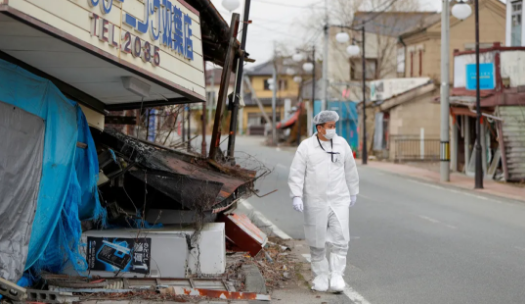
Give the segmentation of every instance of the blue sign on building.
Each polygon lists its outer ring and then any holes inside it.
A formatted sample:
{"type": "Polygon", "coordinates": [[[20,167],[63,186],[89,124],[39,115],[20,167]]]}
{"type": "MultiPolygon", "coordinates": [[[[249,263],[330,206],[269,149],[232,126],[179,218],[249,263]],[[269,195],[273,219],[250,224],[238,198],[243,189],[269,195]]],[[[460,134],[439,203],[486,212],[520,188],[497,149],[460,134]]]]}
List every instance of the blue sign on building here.
{"type": "MultiPolygon", "coordinates": [[[[491,90],[495,88],[494,65],[494,63],[480,63],[480,90],[491,90]]],[[[476,90],[477,86],[476,79],[476,64],[466,64],[466,79],[467,77],[466,85],[467,90],[476,90]]]]}
{"type": "MultiPolygon", "coordinates": [[[[351,101],[327,101],[327,110],[331,110],[336,111],[339,115],[340,119],[336,125],[336,131],[338,135],[346,139],[351,147],[352,151],[357,151],[358,147],[358,134],[357,130],[358,118],[356,103],[351,101]]],[[[321,101],[317,100],[314,103],[314,116],[318,114],[321,110],[321,101]]],[[[311,126],[314,128],[313,133],[317,133],[316,126],[311,126]]]]}

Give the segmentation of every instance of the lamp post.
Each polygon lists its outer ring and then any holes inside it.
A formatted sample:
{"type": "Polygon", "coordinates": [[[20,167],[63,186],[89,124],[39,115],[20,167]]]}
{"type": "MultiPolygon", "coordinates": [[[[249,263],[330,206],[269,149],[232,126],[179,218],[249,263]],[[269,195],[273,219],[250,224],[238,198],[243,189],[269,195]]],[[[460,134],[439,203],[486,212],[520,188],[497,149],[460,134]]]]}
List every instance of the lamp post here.
{"type": "MultiPolygon", "coordinates": [[[[483,176],[482,159],[481,136],[481,117],[480,94],[480,67],[479,34],[479,0],[474,0],[475,12],[475,34],[476,56],[476,132],[475,155],[475,189],[483,189],[483,176]]],[[[468,4],[463,1],[459,1],[452,9],[453,16],[461,20],[468,18],[471,14],[472,10],[468,4]]]]}
{"type": "MultiPolygon", "coordinates": [[[[366,57],[365,53],[366,49],[365,41],[366,43],[365,30],[364,24],[360,30],[362,37],[361,41],[357,41],[356,39],[353,39],[353,44],[347,47],[347,52],[351,57],[356,56],[361,52],[362,64],[362,91],[363,117],[362,148],[362,164],[366,166],[368,157],[366,131],[366,57]],[[362,43],[362,52],[357,44],[355,43],[362,43]]],[[[349,41],[349,34],[342,32],[336,35],[336,40],[340,43],[345,43],[349,41]]]]}
{"type": "MultiPolygon", "coordinates": [[[[311,62],[305,62],[303,65],[303,70],[308,73],[312,72],[312,96],[311,100],[313,105],[315,100],[316,80],[315,54],[316,52],[314,45],[311,50],[306,52],[311,53],[311,62]]],[[[302,105],[300,105],[299,110],[298,122],[298,126],[297,145],[299,146],[301,142],[301,123],[302,105]]],[[[292,56],[294,61],[299,62],[303,60],[303,57],[301,53],[297,53],[292,56]]],[[[294,77],[294,81],[299,82],[301,81],[300,76],[294,77]]]]}
{"type": "Polygon", "coordinates": [[[238,0],[223,0],[222,3],[223,7],[230,11],[231,12],[237,9],[240,5],[240,1],[238,0]]]}

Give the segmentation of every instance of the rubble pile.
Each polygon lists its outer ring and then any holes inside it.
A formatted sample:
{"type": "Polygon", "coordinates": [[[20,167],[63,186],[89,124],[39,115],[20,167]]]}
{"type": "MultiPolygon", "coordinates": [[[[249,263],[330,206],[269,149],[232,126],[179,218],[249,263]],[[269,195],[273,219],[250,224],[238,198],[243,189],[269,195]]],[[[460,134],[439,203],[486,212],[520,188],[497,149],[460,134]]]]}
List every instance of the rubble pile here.
{"type": "Polygon", "coordinates": [[[297,278],[296,274],[298,267],[299,260],[292,254],[289,248],[269,241],[265,248],[259,252],[258,256],[252,257],[246,252],[230,252],[227,261],[226,271],[223,277],[226,281],[233,283],[236,289],[241,291],[245,290],[244,283],[246,279],[242,271],[242,266],[250,264],[254,265],[258,268],[264,279],[266,287],[269,293],[273,290],[282,288],[290,284],[294,284],[297,278]]]}

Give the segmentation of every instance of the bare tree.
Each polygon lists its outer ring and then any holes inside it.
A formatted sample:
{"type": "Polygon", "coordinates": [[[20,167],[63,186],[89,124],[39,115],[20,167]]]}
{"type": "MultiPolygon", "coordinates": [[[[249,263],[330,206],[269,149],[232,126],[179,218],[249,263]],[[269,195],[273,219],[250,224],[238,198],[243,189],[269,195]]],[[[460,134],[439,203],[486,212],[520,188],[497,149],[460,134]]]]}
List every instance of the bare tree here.
{"type": "MultiPolygon", "coordinates": [[[[331,25],[341,25],[348,27],[360,28],[365,21],[366,33],[367,80],[397,77],[398,64],[397,60],[398,40],[399,35],[408,28],[415,27],[421,22],[424,15],[415,13],[420,12],[421,7],[418,0],[331,0],[329,4],[329,21],[331,25]]],[[[361,100],[361,83],[362,65],[361,56],[354,58],[349,58],[346,52],[347,45],[341,45],[335,41],[334,36],[340,31],[347,31],[351,37],[361,42],[361,32],[345,29],[338,29],[332,26],[330,32],[329,58],[328,65],[331,90],[341,93],[344,85],[351,90],[351,100],[361,100]]],[[[298,26],[302,27],[305,33],[305,45],[298,47],[310,47],[315,44],[320,55],[322,50],[322,33],[325,15],[317,8],[313,8],[306,16],[297,21],[298,26]]]]}

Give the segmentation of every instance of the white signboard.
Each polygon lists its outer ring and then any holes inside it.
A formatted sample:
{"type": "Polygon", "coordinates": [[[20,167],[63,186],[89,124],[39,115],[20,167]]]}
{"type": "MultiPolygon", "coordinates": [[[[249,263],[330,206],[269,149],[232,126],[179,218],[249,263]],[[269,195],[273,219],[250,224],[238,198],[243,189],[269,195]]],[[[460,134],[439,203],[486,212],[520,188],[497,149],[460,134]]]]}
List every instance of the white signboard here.
{"type": "Polygon", "coordinates": [[[375,101],[386,100],[406,92],[423,85],[429,82],[431,78],[425,77],[420,78],[400,78],[388,79],[373,81],[370,83],[371,93],[370,100],[375,101]]]}
{"type": "Polygon", "coordinates": [[[185,2],[176,0],[20,0],[9,0],[8,5],[13,8],[65,33],[93,47],[95,51],[103,55],[142,73],[153,75],[168,85],[193,92],[205,99],[204,65],[199,12],[185,2]]]}

